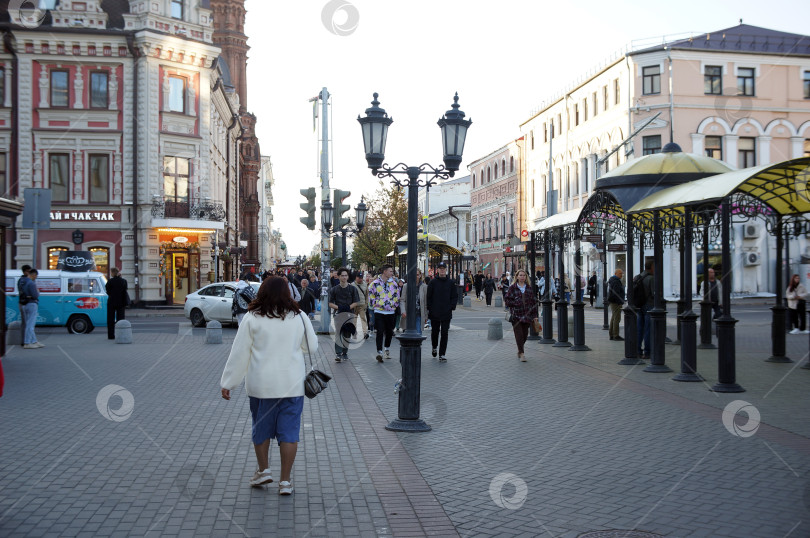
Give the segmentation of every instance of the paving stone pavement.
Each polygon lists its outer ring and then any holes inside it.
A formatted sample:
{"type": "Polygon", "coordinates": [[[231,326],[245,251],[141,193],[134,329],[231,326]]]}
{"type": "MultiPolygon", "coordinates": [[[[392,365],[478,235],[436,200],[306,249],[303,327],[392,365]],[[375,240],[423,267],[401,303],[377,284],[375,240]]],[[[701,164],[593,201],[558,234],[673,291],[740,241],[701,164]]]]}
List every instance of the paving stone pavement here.
{"type": "MultiPolygon", "coordinates": [[[[462,316],[485,310],[476,304],[470,309],[458,308],[446,365],[431,359],[429,345],[423,345],[422,416],[434,430],[418,434],[392,433],[383,428],[398,413],[393,384],[400,376],[398,343],[392,345],[392,360],[377,364],[371,340],[350,351],[351,361],[333,364],[330,337],[321,336],[320,365],[335,376],[328,390],[305,405],[300,448],[292,476],[297,492],[291,499],[277,496],[275,486],[251,489],[246,483],[256,466],[250,442],[250,418],[243,388],[227,403],[219,397],[218,382],[234,333],[226,330],[223,345],[207,345],[181,323],[177,334],[135,333],[133,345],[110,344],[103,335],[44,334],[42,350],[10,349],[3,361],[7,392],[0,401],[0,455],[0,536],[182,535],[241,536],[276,534],[283,536],[574,536],[597,529],[637,529],[667,536],[810,536],[810,407],[806,402],[808,370],[762,362],[770,344],[770,326],[737,326],[738,381],[748,392],[737,394],[712,394],[703,383],[675,383],[671,374],[645,374],[641,368],[616,365],[624,348],[601,331],[601,311],[586,309],[588,353],[528,343],[528,363],[519,363],[507,323],[504,341],[486,341],[486,331],[460,329],[462,316]],[[762,420],[750,437],[744,415],[724,426],[722,409],[735,400],[752,403],[762,420]]],[[[711,385],[716,379],[717,352],[699,352],[699,370],[711,385]]],[[[806,339],[788,339],[788,353],[799,359],[808,347],[806,339]]],[[[679,347],[667,346],[667,363],[677,371],[679,347]]],[[[270,459],[273,472],[279,473],[277,450],[270,459]]]]}

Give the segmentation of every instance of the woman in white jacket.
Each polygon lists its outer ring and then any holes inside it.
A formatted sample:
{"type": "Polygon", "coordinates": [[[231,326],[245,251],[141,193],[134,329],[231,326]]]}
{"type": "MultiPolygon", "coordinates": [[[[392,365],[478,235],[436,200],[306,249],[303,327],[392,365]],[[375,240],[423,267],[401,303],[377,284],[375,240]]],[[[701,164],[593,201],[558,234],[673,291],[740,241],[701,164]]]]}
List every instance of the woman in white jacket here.
{"type": "Polygon", "coordinates": [[[259,486],[273,482],[269,464],[269,447],[271,439],[277,439],[280,448],[281,466],[279,495],[290,495],[293,491],[290,475],[297,449],[303,403],[306,368],[304,356],[308,344],[310,350],[317,351],[318,341],[309,319],[292,299],[286,279],[279,277],[270,277],[263,282],[255,300],[251,302],[239,328],[221,378],[221,394],[224,399],[229,400],[231,391],[238,387],[244,379],[252,417],[252,438],[259,467],[250,482],[250,486],[259,486]]]}

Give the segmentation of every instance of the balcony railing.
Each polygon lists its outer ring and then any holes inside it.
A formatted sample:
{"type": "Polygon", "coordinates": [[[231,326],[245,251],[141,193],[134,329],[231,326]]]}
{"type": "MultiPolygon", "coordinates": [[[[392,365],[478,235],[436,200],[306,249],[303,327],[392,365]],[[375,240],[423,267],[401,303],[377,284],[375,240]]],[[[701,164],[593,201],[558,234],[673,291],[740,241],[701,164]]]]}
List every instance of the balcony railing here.
{"type": "Polygon", "coordinates": [[[191,203],[164,199],[158,196],[153,196],[151,213],[154,218],[189,218],[197,220],[220,221],[224,221],[225,217],[225,211],[222,203],[205,199],[191,203]]]}

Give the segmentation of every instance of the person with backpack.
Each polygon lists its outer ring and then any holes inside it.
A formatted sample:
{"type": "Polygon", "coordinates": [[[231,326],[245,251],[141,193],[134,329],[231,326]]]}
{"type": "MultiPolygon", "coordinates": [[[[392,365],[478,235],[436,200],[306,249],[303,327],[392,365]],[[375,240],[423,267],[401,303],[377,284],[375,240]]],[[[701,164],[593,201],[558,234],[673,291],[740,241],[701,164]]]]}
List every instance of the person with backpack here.
{"type": "Polygon", "coordinates": [[[622,307],[625,301],[625,289],[622,283],[623,272],[622,269],[617,269],[612,277],[608,281],[608,302],[610,307],[611,315],[609,327],[609,332],[610,340],[622,341],[625,339],[619,335],[619,328],[620,324],[622,307]]]}
{"type": "Polygon", "coordinates": [[[637,310],[637,323],[638,355],[643,360],[649,360],[651,353],[650,337],[651,327],[651,322],[649,312],[652,308],[654,304],[654,260],[650,259],[645,262],[645,270],[633,279],[633,303],[637,310]]]}
{"type": "Polygon", "coordinates": [[[250,304],[256,296],[255,290],[250,284],[247,279],[248,278],[247,274],[243,274],[237,282],[235,292],[233,296],[232,307],[232,313],[237,319],[237,323],[241,324],[244,316],[247,311],[250,304]]]}

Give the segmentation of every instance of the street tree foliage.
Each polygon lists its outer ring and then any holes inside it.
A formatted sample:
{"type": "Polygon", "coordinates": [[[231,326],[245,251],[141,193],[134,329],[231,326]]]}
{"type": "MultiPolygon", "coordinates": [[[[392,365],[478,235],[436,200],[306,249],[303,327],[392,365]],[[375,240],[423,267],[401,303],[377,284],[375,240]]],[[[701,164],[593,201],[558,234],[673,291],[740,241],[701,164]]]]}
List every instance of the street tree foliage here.
{"type": "Polygon", "coordinates": [[[321,267],[321,257],[320,252],[309,257],[306,262],[306,265],[320,269],[321,267]]]}
{"type": "Polygon", "coordinates": [[[352,260],[355,266],[360,266],[364,264],[369,268],[377,268],[384,264],[387,256],[394,249],[396,240],[407,233],[407,200],[405,194],[405,190],[394,185],[387,185],[380,180],[378,190],[370,197],[366,196],[366,202],[369,208],[365,226],[362,232],[355,237],[353,244],[352,260]]]}

